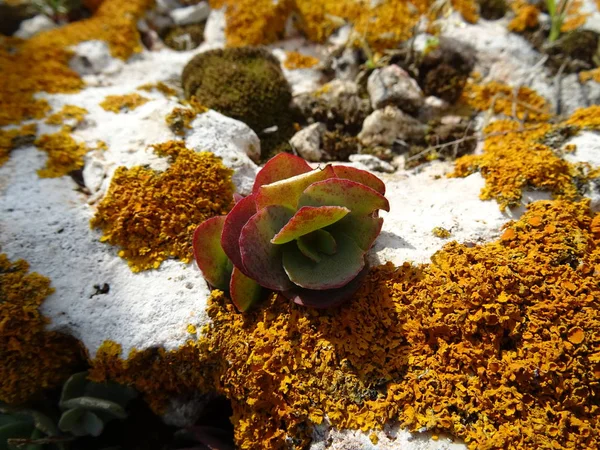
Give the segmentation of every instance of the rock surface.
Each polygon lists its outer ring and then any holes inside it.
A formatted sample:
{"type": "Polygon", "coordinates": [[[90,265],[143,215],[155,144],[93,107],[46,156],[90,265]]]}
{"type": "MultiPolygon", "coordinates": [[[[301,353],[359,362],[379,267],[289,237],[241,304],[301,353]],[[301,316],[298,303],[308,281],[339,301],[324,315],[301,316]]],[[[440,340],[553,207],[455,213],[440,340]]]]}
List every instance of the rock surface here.
{"type": "Polygon", "coordinates": [[[325,124],[317,122],[297,132],[290,141],[293,148],[297,151],[299,156],[309,161],[316,162],[323,160],[323,152],[321,145],[322,137],[326,130],[325,124]]]}
{"type": "Polygon", "coordinates": [[[376,110],[365,119],[361,132],[357,135],[362,144],[366,146],[373,146],[380,145],[389,147],[397,140],[407,140],[420,138],[424,136],[425,132],[425,125],[409,115],[403,112],[395,106],[387,106],[383,109],[376,110]]]}
{"type": "Polygon", "coordinates": [[[384,68],[374,70],[368,79],[367,87],[370,97],[373,109],[380,109],[386,106],[391,105],[396,106],[406,112],[417,112],[424,102],[424,95],[416,80],[412,79],[408,73],[396,65],[393,64],[384,68]]]}
{"type": "Polygon", "coordinates": [[[182,8],[177,8],[170,11],[170,16],[176,25],[185,25],[202,22],[207,19],[210,13],[211,9],[208,2],[204,1],[182,8]]]}

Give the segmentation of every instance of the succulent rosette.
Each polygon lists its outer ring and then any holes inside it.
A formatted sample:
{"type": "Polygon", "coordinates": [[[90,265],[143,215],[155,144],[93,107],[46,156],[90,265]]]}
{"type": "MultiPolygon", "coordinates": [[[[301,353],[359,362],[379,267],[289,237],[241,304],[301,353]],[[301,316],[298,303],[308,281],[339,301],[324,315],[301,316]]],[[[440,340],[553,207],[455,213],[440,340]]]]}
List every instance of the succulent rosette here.
{"type": "Polygon", "coordinates": [[[379,217],[379,210],[389,211],[389,201],[384,197],[385,187],[381,180],[368,172],[350,167],[327,165],[313,170],[304,159],[282,152],[267,162],[257,175],[252,193],[246,197],[240,197],[228,215],[210,218],[196,228],[193,244],[195,259],[206,280],[214,287],[229,292],[232,300],[240,311],[245,311],[261,298],[266,289],[280,292],[286,297],[299,304],[323,308],[338,305],[352,295],[359,287],[362,277],[367,272],[365,255],[381,231],[383,219],[379,217]]]}

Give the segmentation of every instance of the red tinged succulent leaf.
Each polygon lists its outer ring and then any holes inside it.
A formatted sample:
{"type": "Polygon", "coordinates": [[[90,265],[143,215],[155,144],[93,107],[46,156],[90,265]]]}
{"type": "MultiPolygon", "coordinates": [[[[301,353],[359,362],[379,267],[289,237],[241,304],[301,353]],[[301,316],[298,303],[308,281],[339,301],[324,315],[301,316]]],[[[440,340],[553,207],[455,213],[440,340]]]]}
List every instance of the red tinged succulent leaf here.
{"type": "Polygon", "coordinates": [[[229,282],[232,270],[232,266],[231,262],[223,250],[220,243],[221,235],[225,221],[225,216],[218,216],[207,220],[198,226],[194,232],[193,241],[193,250],[196,262],[207,282],[214,287],[222,290],[227,291],[229,287],[229,282]]]}
{"type": "Polygon", "coordinates": [[[375,190],[384,196],[386,191],[384,182],[374,175],[366,171],[347,166],[334,166],[333,168],[337,177],[357,182],[367,186],[375,190]]]}
{"type": "Polygon", "coordinates": [[[303,255],[308,258],[314,262],[320,262],[321,258],[315,242],[304,238],[307,236],[303,236],[296,241],[298,248],[303,255]]]}
{"type": "Polygon", "coordinates": [[[369,215],[377,210],[382,209],[389,212],[389,203],[387,199],[378,192],[362,184],[346,179],[333,178],[313,183],[307,187],[300,197],[297,207],[310,206],[343,206],[351,210],[352,215],[369,215]]]}
{"type": "Polygon", "coordinates": [[[319,309],[336,307],[345,302],[354,295],[359,288],[364,278],[368,272],[368,267],[365,263],[365,266],[359,274],[350,282],[341,288],[324,290],[312,290],[296,287],[282,292],[282,295],[295,303],[300,305],[319,309]]]}
{"type": "Polygon", "coordinates": [[[256,205],[258,210],[270,205],[281,205],[289,207],[295,210],[298,208],[298,201],[304,190],[312,184],[336,177],[331,165],[327,165],[324,169],[319,169],[269,184],[261,186],[256,195],[256,205]]]}
{"type": "Polygon", "coordinates": [[[303,159],[297,156],[287,153],[279,153],[279,154],[270,159],[258,173],[253,186],[253,193],[256,193],[261,186],[279,181],[312,171],[312,170],[308,163],[303,159]]]}
{"type": "Polygon", "coordinates": [[[256,208],[254,200],[254,195],[250,195],[237,202],[227,216],[226,216],[221,237],[221,245],[224,251],[234,265],[245,272],[242,261],[239,244],[239,239],[242,228],[253,215],[256,214],[256,208]]]}
{"type": "Polygon", "coordinates": [[[327,255],[332,255],[336,253],[337,249],[337,244],[333,236],[325,230],[319,229],[309,234],[302,236],[296,240],[297,245],[302,254],[315,262],[319,262],[322,258],[318,254],[323,253],[327,255]]]}
{"type": "Polygon", "coordinates": [[[332,255],[320,254],[320,262],[315,262],[303,255],[296,245],[286,246],[283,251],[283,266],[290,280],[296,285],[306,289],[319,290],[338,288],[350,282],[364,267],[364,251],[349,237],[340,233],[334,236],[337,244],[337,252],[332,255]]]}
{"type": "Polygon", "coordinates": [[[336,233],[341,232],[352,238],[357,244],[360,247],[365,251],[369,250],[380,233],[383,225],[383,218],[378,217],[349,215],[344,218],[329,228],[329,231],[336,233]]]}
{"type": "Polygon", "coordinates": [[[294,210],[278,205],[271,205],[259,211],[249,219],[242,229],[239,240],[242,262],[247,275],[266,288],[279,291],[291,288],[292,285],[282,266],[282,249],[286,246],[274,245],[269,241],[278,233],[294,214],[294,210]]]}
{"type": "Polygon", "coordinates": [[[234,267],[231,275],[230,286],[230,296],[233,303],[240,312],[245,312],[262,298],[264,294],[264,289],[255,281],[247,276],[240,270],[236,267],[234,267]]]}
{"type": "Polygon", "coordinates": [[[347,215],[351,211],[347,208],[338,206],[325,206],[315,207],[307,206],[299,209],[286,225],[275,235],[271,241],[274,244],[283,244],[289,242],[312,232],[333,224],[337,222],[347,215]]]}

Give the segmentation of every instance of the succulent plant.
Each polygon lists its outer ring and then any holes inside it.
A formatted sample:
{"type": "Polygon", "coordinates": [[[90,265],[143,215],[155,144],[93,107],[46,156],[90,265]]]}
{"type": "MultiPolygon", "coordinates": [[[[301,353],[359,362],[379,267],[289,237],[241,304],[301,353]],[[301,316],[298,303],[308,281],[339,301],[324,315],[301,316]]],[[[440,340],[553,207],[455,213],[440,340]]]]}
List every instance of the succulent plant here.
{"type": "Polygon", "coordinates": [[[198,265],[208,283],[218,289],[229,291],[231,299],[240,311],[245,311],[262,297],[264,288],[280,292],[286,297],[301,305],[324,308],[340,304],[356,291],[366,270],[365,255],[380,232],[384,220],[377,215],[380,209],[389,211],[389,203],[385,197],[385,186],[379,178],[367,172],[350,167],[327,165],[313,170],[302,158],[285,153],[281,153],[269,160],[257,175],[251,195],[239,199],[227,216],[214,217],[200,224],[194,234],[194,254],[198,265]]]}
{"type": "Polygon", "coordinates": [[[64,385],[59,403],[59,407],[63,412],[58,424],[61,431],[70,433],[75,436],[99,436],[107,423],[115,419],[125,419],[128,415],[126,409],[127,404],[138,395],[136,391],[128,387],[114,383],[95,383],[87,380],[88,372],[80,372],[70,377],[64,385]]]}
{"type": "Polygon", "coordinates": [[[15,450],[22,448],[29,450],[39,450],[52,448],[63,449],[65,445],[59,441],[53,442],[52,438],[57,437],[59,433],[58,429],[52,419],[46,415],[36,410],[23,408],[17,409],[0,404],[0,450],[15,450]]]}

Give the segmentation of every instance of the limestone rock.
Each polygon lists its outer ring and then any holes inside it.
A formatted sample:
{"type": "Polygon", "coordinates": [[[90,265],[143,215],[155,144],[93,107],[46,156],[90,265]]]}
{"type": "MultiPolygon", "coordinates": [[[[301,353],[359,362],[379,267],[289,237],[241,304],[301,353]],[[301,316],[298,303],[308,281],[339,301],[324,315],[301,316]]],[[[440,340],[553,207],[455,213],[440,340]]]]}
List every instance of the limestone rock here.
{"type": "Polygon", "coordinates": [[[393,105],[398,107],[405,111],[414,113],[417,112],[424,102],[424,95],[416,81],[405,71],[396,65],[391,65],[384,68],[375,70],[368,78],[367,88],[371,99],[371,103],[374,109],[380,109],[388,105],[393,105]]]}
{"type": "Polygon", "coordinates": [[[40,32],[52,29],[57,27],[56,23],[49,18],[46,15],[40,14],[29,19],[23,20],[19,26],[19,28],[14,34],[14,36],[23,39],[27,39],[31,37],[40,32]]]}
{"type": "Polygon", "coordinates": [[[376,110],[365,119],[362,129],[358,136],[362,144],[367,147],[380,145],[389,147],[398,139],[404,141],[423,138],[425,134],[425,125],[394,106],[387,106],[383,109],[376,110]]]}
{"type": "Polygon", "coordinates": [[[123,63],[119,60],[112,57],[110,50],[106,42],[98,40],[91,40],[82,42],[72,47],[74,53],[69,63],[70,67],[82,76],[115,73],[121,70],[123,63]]]}
{"type": "Polygon", "coordinates": [[[395,171],[394,167],[389,163],[380,159],[375,156],[366,154],[356,154],[348,156],[351,162],[359,163],[366,167],[369,170],[377,172],[392,173],[395,171]]]}
{"type": "Polygon", "coordinates": [[[322,161],[324,155],[321,144],[323,135],[326,131],[326,125],[322,123],[317,122],[299,131],[291,138],[290,142],[301,157],[309,161],[315,162],[322,161]]]}
{"type": "Polygon", "coordinates": [[[211,10],[208,2],[204,1],[194,5],[186,6],[188,7],[174,9],[170,11],[170,16],[176,25],[185,25],[202,22],[208,18],[211,10]]]}

